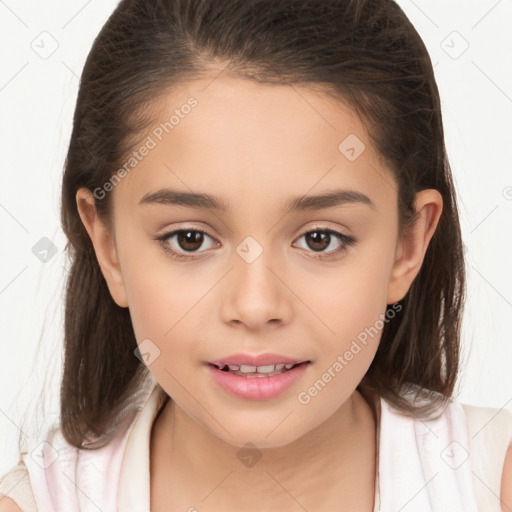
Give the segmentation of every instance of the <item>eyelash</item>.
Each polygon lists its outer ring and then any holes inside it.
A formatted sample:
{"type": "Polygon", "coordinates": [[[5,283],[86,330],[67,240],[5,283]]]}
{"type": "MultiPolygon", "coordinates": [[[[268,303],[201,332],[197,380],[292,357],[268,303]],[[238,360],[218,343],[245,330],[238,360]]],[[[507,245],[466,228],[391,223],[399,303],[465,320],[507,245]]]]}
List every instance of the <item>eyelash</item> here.
{"type": "MultiPolygon", "coordinates": [[[[317,227],[303,233],[298,237],[299,239],[305,235],[316,232],[324,233],[334,235],[343,244],[340,248],[330,252],[328,257],[320,256],[313,256],[314,259],[325,260],[341,252],[347,252],[349,248],[356,244],[356,238],[344,234],[330,228],[317,227]]],[[[161,245],[164,251],[179,260],[188,260],[197,259],[197,257],[182,254],[170,248],[167,242],[172,237],[177,234],[184,232],[199,232],[215,240],[215,239],[204,230],[197,228],[181,228],[163,234],[156,237],[155,238],[161,245]]],[[[321,253],[313,253],[316,254],[323,254],[321,253]]]]}

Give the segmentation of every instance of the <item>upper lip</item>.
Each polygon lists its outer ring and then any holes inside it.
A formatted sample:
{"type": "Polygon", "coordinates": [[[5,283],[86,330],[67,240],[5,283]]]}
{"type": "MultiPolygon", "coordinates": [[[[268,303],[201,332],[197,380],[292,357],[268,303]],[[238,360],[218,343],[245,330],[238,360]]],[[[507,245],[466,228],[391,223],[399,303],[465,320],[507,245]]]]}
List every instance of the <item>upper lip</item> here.
{"type": "Polygon", "coordinates": [[[208,362],[216,366],[229,365],[238,365],[261,366],[281,364],[296,364],[304,362],[309,362],[309,360],[291,358],[280,354],[266,353],[257,355],[245,354],[235,354],[214,360],[208,362]]]}

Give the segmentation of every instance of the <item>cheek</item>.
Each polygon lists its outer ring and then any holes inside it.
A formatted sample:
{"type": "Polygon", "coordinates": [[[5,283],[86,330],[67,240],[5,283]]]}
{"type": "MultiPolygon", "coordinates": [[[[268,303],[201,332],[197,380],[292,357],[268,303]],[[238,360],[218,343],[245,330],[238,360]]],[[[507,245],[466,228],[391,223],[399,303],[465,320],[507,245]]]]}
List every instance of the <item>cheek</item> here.
{"type": "Polygon", "coordinates": [[[144,268],[144,272],[131,272],[128,288],[128,302],[134,331],[141,354],[149,354],[149,359],[144,358],[149,370],[158,383],[165,384],[166,392],[181,402],[186,400],[187,393],[182,396],[184,385],[193,396],[201,391],[195,389],[195,382],[189,379],[190,368],[185,362],[196,361],[199,356],[194,338],[193,307],[198,301],[197,292],[190,291],[190,281],[179,275],[173,276],[156,266],[144,268]],[[189,287],[181,283],[186,280],[189,287]]]}
{"type": "Polygon", "coordinates": [[[200,337],[198,333],[198,316],[210,299],[208,292],[212,289],[211,279],[207,282],[198,278],[193,266],[181,265],[168,261],[166,254],[159,254],[154,250],[143,249],[124,253],[128,255],[123,269],[130,313],[134,333],[141,352],[150,354],[148,368],[158,382],[167,382],[171,387],[167,392],[179,396],[181,387],[178,383],[187,382],[187,388],[190,392],[196,384],[188,379],[190,367],[186,363],[202,361],[200,337]]]}
{"type": "Polygon", "coordinates": [[[381,289],[383,285],[382,272],[354,272],[348,278],[330,281],[328,297],[319,294],[317,304],[322,304],[318,315],[326,325],[319,324],[316,351],[318,358],[315,363],[311,377],[304,385],[297,397],[297,401],[310,416],[324,419],[347,399],[363,378],[371,364],[377,351],[386,317],[386,295],[381,289]]]}
{"type": "Polygon", "coordinates": [[[304,287],[302,291],[305,301],[321,322],[316,322],[319,341],[317,347],[319,357],[314,376],[321,381],[319,385],[328,381],[329,392],[323,393],[323,401],[337,400],[344,389],[355,388],[366,372],[375,356],[386,320],[387,294],[387,284],[392,257],[389,253],[366,250],[353,256],[350,262],[329,274],[323,275],[314,286],[304,287]]]}
{"type": "Polygon", "coordinates": [[[128,298],[130,313],[137,340],[148,338],[162,340],[170,336],[174,327],[187,313],[205,292],[194,278],[192,267],[185,265],[180,265],[170,260],[156,241],[131,240],[127,238],[119,241],[123,256],[122,269],[124,282],[128,298]]]}
{"type": "Polygon", "coordinates": [[[379,261],[360,258],[360,261],[351,261],[337,269],[308,280],[302,287],[300,295],[316,317],[321,320],[326,337],[340,342],[345,341],[357,336],[359,332],[375,324],[380,314],[385,312],[387,299],[387,289],[389,269],[379,261]]]}

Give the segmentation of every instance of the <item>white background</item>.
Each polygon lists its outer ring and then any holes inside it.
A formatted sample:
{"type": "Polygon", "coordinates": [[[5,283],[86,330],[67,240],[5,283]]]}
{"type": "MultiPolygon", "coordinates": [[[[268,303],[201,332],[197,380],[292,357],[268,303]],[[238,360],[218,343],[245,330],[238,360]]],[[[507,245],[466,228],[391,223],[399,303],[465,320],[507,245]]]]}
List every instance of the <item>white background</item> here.
{"type": "MultiPolygon", "coordinates": [[[[0,0],[0,42],[2,50],[0,59],[1,155],[0,218],[2,241],[0,256],[0,475],[18,462],[17,438],[20,433],[26,439],[39,438],[43,429],[58,418],[58,399],[62,357],[62,297],[66,263],[64,256],[65,239],[60,228],[60,189],[63,164],[69,138],[80,73],[93,40],[116,5],[112,0],[60,0],[46,1],[0,0]],[[59,252],[44,264],[32,252],[33,246],[43,237],[50,239],[59,252]],[[55,52],[45,60],[32,48],[43,47],[59,44],[55,52]],[[46,404],[38,397],[42,388],[46,391],[46,404]]],[[[458,401],[474,405],[512,409],[512,308],[511,236],[512,204],[512,31],[512,0],[398,0],[423,38],[432,58],[441,95],[447,147],[458,194],[464,241],[468,257],[468,300],[464,322],[464,368],[456,397],[458,401]]]]}

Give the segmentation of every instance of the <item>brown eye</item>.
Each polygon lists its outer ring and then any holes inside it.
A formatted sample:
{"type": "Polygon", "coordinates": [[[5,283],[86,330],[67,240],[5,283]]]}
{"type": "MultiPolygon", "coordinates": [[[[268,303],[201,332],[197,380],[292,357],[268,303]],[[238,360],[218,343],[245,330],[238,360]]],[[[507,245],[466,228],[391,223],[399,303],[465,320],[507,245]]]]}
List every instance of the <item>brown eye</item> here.
{"type": "Polygon", "coordinates": [[[203,243],[204,237],[204,233],[202,232],[191,230],[181,231],[177,232],[176,240],[180,248],[186,251],[195,251],[199,249],[203,243]]]}
{"type": "Polygon", "coordinates": [[[341,251],[347,251],[349,247],[355,245],[356,242],[355,238],[336,231],[329,228],[319,228],[305,233],[299,237],[305,239],[307,247],[302,247],[318,254],[315,258],[324,259],[335,255],[341,251]],[[334,245],[333,249],[329,251],[325,251],[330,245],[334,245]],[[336,241],[338,241],[338,246],[336,249],[336,241]]]}
{"type": "Polygon", "coordinates": [[[322,251],[326,249],[329,245],[331,240],[331,234],[329,233],[318,231],[313,231],[305,234],[306,242],[309,247],[315,251],[322,251]]]}
{"type": "MultiPolygon", "coordinates": [[[[220,246],[219,242],[214,238],[204,231],[200,229],[177,229],[155,238],[163,248],[164,251],[170,254],[173,258],[186,260],[197,259],[206,250],[200,250],[209,239],[213,242],[211,246],[220,246]]],[[[325,259],[333,256],[343,251],[347,252],[349,247],[355,245],[356,241],[353,237],[344,234],[329,228],[319,228],[304,233],[299,239],[304,238],[306,242],[306,247],[302,247],[315,255],[314,258],[321,259],[325,259]],[[333,245],[335,246],[330,250],[326,250],[333,245]]]]}
{"type": "Polygon", "coordinates": [[[219,245],[214,238],[209,235],[204,231],[199,229],[178,229],[157,237],[155,238],[162,246],[164,250],[178,259],[188,259],[193,258],[206,251],[200,251],[198,250],[204,246],[205,241],[209,239],[214,241],[213,245],[219,245]]]}

